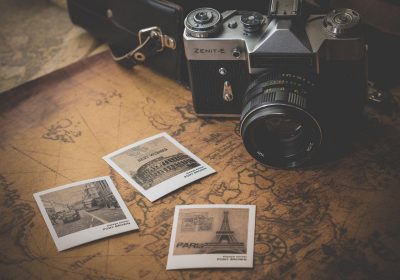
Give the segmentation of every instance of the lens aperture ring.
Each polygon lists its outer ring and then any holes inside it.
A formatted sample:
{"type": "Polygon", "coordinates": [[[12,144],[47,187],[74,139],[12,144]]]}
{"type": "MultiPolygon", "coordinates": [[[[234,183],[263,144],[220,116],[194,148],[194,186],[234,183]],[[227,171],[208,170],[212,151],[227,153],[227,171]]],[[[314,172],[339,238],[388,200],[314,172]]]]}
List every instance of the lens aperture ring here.
{"type": "Polygon", "coordinates": [[[303,109],[306,109],[307,105],[307,100],[305,96],[301,94],[294,92],[288,91],[283,88],[278,89],[272,88],[266,88],[262,93],[257,95],[250,100],[245,106],[242,111],[244,115],[253,108],[261,104],[272,103],[285,103],[294,105],[303,109]]]}
{"type": "Polygon", "coordinates": [[[252,82],[248,88],[244,97],[243,104],[244,105],[246,104],[258,94],[263,94],[267,93],[268,89],[276,89],[274,90],[284,89],[291,92],[295,95],[299,95],[306,96],[313,90],[314,84],[314,77],[310,75],[303,76],[298,74],[286,73],[267,72],[252,82]]]}

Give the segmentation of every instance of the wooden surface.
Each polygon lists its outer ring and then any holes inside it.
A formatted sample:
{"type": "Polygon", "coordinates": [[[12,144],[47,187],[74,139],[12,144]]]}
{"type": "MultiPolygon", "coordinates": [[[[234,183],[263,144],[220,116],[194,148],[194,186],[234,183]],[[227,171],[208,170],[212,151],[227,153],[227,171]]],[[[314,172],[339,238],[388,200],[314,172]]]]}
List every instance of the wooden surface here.
{"type": "Polygon", "coordinates": [[[0,279],[265,279],[400,279],[400,157],[399,88],[392,90],[395,96],[393,113],[384,115],[369,111],[352,153],[336,161],[304,170],[287,171],[268,168],[256,163],[245,151],[239,137],[237,120],[205,119],[197,118],[193,112],[190,92],[173,81],[157,75],[142,66],[128,72],[120,68],[105,54],[101,54],[0,96],[0,210],[0,279]],[[174,205],[222,203],[255,204],[257,209],[254,269],[230,269],[165,271],[174,205]],[[59,253],[56,249],[31,194],[59,185],[103,175],[111,175],[126,204],[140,226],[140,230],[97,241],[59,253]],[[154,203],[150,203],[117,174],[102,160],[102,156],[128,144],[163,131],[167,132],[214,168],[217,173],[177,191],[154,203]]]}

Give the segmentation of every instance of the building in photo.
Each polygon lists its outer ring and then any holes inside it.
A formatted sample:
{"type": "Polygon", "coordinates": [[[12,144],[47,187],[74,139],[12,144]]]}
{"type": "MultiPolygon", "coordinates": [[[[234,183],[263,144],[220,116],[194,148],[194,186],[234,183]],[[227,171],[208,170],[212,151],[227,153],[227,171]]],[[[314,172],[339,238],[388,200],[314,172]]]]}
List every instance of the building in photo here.
{"type": "Polygon", "coordinates": [[[56,224],[56,212],[54,203],[51,201],[49,201],[43,200],[43,205],[47,214],[51,221],[51,222],[53,225],[56,224]]]}
{"type": "Polygon", "coordinates": [[[224,215],[222,223],[219,230],[216,233],[216,235],[213,241],[205,244],[204,249],[206,250],[205,254],[246,254],[246,247],[244,243],[237,240],[235,236],[235,232],[231,230],[229,222],[229,214],[228,210],[223,212],[224,215]]]}
{"type": "Polygon", "coordinates": [[[98,182],[93,182],[86,184],[83,193],[82,201],[83,205],[86,210],[93,210],[104,207],[108,207],[108,208],[112,207],[117,208],[119,206],[115,198],[107,184],[106,181],[96,181],[98,182]]]}
{"type": "Polygon", "coordinates": [[[166,157],[159,157],[155,159],[150,161],[143,165],[135,172],[131,172],[131,177],[145,189],[147,189],[160,183],[170,178],[186,171],[194,168],[200,165],[199,163],[186,154],[182,153],[179,153],[174,155],[166,157]]]}

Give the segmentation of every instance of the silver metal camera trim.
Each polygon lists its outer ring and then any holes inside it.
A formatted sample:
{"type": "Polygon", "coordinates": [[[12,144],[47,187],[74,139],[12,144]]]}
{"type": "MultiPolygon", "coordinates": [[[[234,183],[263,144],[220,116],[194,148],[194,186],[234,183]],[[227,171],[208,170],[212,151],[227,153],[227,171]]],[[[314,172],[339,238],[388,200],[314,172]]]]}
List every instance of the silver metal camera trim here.
{"type": "Polygon", "coordinates": [[[326,60],[353,60],[351,61],[360,60],[366,56],[366,51],[365,44],[362,38],[358,37],[336,37],[323,28],[323,21],[326,15],[313,15],[308,18],[307,23],[305,27],[305,31],[308,37],[313,53],[315,53],[318,60],[322,58],[326,60]],[[333,48],[329,46],[338,43],[342,44],[341,48],[333,48]],[[321,53],[322,48],[324,48],[324,53],[321,53]]]}
{"type": "MultiPolygon", "coordinates": [[[[184,36],[184,47],[187,60],[236,60],[247,61],[248,70],[250,74],[256,74],[260,72],[260,68],[255,68],[250,65],[250,54],[254,53],[267,43],[268,39],[272,37],[274,33],[284,29],[279,29],[277,20],[268,21],[265,17],[265,23],[261,29],[255,33],[246,33],[240,21],[240,16],[234,11],[228,11],[222,14],[228,14],[229,16],[223,16],[222,30],[217,37],[207,38],[198,38],[190,36],[185,29],[184,36]],[[242,51],[241,55],[237,58],[232,55],[232,50],[239,47],[242,51]],[[229,25],[234,22],[239,22],[235,28],[230,28],[229,25]]],[[[305,30],[310,43],[310,49],[304,48],[304,52],[298,52],[299,56],[306,55],[310,55],[314,57],[314,69],[318,74],[320,66],[319,63],[322,60],[359,60],[366,56],[366,49],[362,39],[358,37],[342,38],[338,38],[327,32],[323,26],[323,22],[325,15],[313,15],[308,18],[305,30]],[[340,40],[341,48],[334,47],[340,40]]]]}
{"type": "MultiPolygon", "coordinates": [[[[234,60],[249,61],[249,55],[257,45],[261,44],[259,34],[265,34],[268,25],[264,24],[258,33],[248,33],[244,30],[244,26],[240,22],[240,16],[235,14],[236,11],[231,10],[223,13],[223,20],[221,32],[218,35],[218,37],[208,38],[202,38],[192,37],[185,27],[184,38],[184,47],[187,60],[234,60]],[[237,57],[233,56],[232,51],[238,48],[242,53],[237,57]],[[235,28],[228,27],[229,25],[234,22],[238,23],[235,28]],[[210,49],[210,40],[212,42],[212,46],[210,49]]],[[[264,15],[264,23],[268,20],[264,15]]],[[[249,72],[252,73],[252,71],[249,67],[249,72]]]]}

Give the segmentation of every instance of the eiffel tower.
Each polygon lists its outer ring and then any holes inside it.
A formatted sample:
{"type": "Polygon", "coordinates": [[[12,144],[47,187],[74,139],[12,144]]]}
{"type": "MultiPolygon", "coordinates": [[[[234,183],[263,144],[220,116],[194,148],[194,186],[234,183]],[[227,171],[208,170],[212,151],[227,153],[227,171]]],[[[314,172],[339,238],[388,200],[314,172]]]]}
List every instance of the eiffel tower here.
{"type": "Polygon", "coordinates": [[[230,228],[228,215],[229,213],[228,211],[224,211],[224,215],[220,230],[216,232],[216,235],[212,242],[206,243],[204,247],[206,254],[221,254],[225,253],[238,254],[246,254],[246,248],[243,242],[238,242],[234,235],[234,230],[233,232],[230,228]]]}

